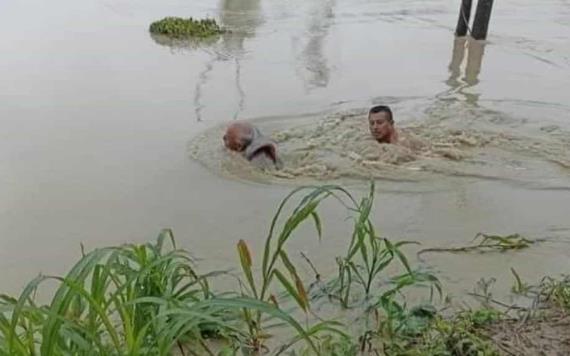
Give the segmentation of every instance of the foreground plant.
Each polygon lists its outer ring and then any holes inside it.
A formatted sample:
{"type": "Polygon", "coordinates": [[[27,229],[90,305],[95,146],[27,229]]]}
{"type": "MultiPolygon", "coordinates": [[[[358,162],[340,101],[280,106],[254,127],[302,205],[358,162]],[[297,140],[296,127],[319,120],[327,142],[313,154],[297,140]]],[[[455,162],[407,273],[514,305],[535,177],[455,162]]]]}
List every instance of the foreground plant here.
{"type": "Polygon", "coordinates": [[[222,315],[227,315],[222,306],[204,306],[200,302],[212,298],[206,276],[199,276],[193,268],[192,258],[184,251],[175,249],[165,252],[163,244],[170,242],[175,247],[171,231],[165,229],[159,236],[156,244],[134,245],[97,249],[83,256],[65,277],[39,276],[28,284],[18,299],[2,296],[0,307],[0,354],[15,355],[168,355],[176,344],[187,337],[202,342],[202,333],[211,328],[223,327],[222,315]],[[49,305],[39,306],[34,300],[37,289],[51,280],[59,284],[49,305]],[[184,305],[185,313],[193,313],[193,318],[179,326],[172,311],[184,305]]]}
{"type": "Polygon", "coordinates": [[[438,290],[441,296],[441,286],[436,277],[431,274],[412,270],[406,256],[400,249],[406,245],[418,243],[411,241],[403,241],[392,243],[389,239],[378,236],[370,218],[374,200],[374,184],[371,184],[369,195],[361,199],[354,209],[358,213],[354,220],[354,228],[350,244],[346,256],[337,258],[339,276],[333,287],[333,294],[345,308],[349,307],[351,293],[356,286],[362,287],[365,299],[369,299],[373,292],[377,296],[376,301],[372,306],[386,308],[395,306],[394,297],[405,288],[411,286],[418,286],[425,282],[438,290]],[[397,276],[388,276],[387,271],[393,262],[399,262],[405,269],[404,274],[397,276]],[[386,290],[379,294],[378,280],[382,278],[388,282],[383,285],[386,290]]]}
{"type": "MultiPolygon", "coordinates": [[[[306,220],[313,220],[317,236],[320,240],[322,236],[322,225],[317,210],[320,203],[327,198],[334,198],[341,202],[347,201],[354,202],[352,196],[343,187],[332,185],[318,187],[302,187],[294,190],[280,204],[271,224],[265,243],[259,278],[255,278],[253,270],[253,261],[248,247],[245,241],[241,240],[237,245],[246,286],[242,292],[244,296],[271,304],[278,308],[279,304],[277,296],[271,293],[273,282],[280,284],[288,296],[294,300],[303,313],[308,314],[310,310],[310,302],[305,285],[285,249],[286,244],[294,235],[295,230],[306,220]],[[301,199],[290,215],[281,223],[283,212],[294,197],[305,191],[309,191],[301,199]]],[[[300,340],[305,339],[311,352],[321,354],[326,343],[331,341],[327,335],[322,341],[319,337],[321,333],[334,334],[344,340],[348,340],[349,336],[337,328],[340,324],[332,321],[322,321],[304,330],[294,326],[298,333],[296,337],[281,348],[280,353],[300,340]]],[[[248,326],[250,337],[248,344],[252,351],[259,352],[263,349],[263,342],[266,335],[263,325],[263,311],[244,308],[243,316],[248,326]]]]}
{"type": "Polygon", "coordinates": [[[272,219],[260,261],[254,260],[249,247],[243,239],[238,242],[237,247],[242,273],[239,291],[213,292],[210,280],[225,271],[198,274],[189,253],[176,248],[171,230],[164,230],[154,244],[130,245],[98,249],[84,255],[65,277],[41,276],[30,282],[18,299],[0,295],[0,355],[170,355],[175,348],[185,355],[257,355],[263,353],[302,355],[354,355],[366,350],[382,350],[377,345],[400,345],[411,337],[417,339],[439,320],[436,310],[430,305],[407,306],[403,291],[409,287],[428,286],[432,295],[434,287],[441,294],[439,282],[433,275],[413,269],[400,248],[411,242],[394,242],[378,236],[370,220],[375,188],[371,183],[369,193],[358,202],[345,188],[334,185],[296,188],[282,201],[272,219]],[[338,276],[326,282],[317,277],[317,283],[307,287],[287,249],[287,243],[296,237],[297,228],[306,222],[313,223],[318,240],[323,238],[323,225],[317,209],[324,200],[337,201],[347,209],[354,227],[346,254],[338,260],[338,276]],[[312,305],[319,301],[338,303],[339,308],[361,308],[357,320],[366,319],[363,333],[353,338],[339,321],[322,319],[312,312],[312,305]],[[47,282],[58,284],[50,304],[40,306],[35,300],[36,291],[47,282]],[[275,327],[286,327],[292,338],[272,344],[268,341],[275,327]]]}
{"type": "MultiPolygon", "coordinates": [[[[441,296],[441,287],[438,280],[431,274],[413,270],[400,248],[413,242],[403,242],[391,243],[388,239],[377,236],[369,215],[373,206],[375,187],[371,182],[369,194],[358,202],[349,192],[339,186],[305,187],[295,190],[284,199],[273,219],[265,245],[262,263],[260,267],[261,278],[255,278],[252,267],[253,263],[249,249],[244,240],[239,242],[238,249],[246,286],[244,295],[266,302],[270,302],[277,306],[278,298],[269,292],[274,281],[281,285],[288,296],[295,300],[299,308],[306,314],[310,312],[310,300],[329,299],[338,300],[343,307],[349,307],[353,289],[358,286],[363,289],[365,305],[364,313],[376,312],[384,317],[381,328],[391,328],[393,333],[397,333],[413,320],[418,320],[413,313],[408,313],[406,304],[401,302],[399,297],[406,287],[427,285],[438,290],[441,296]],[[336,259],[339,266],[338,276],[328,283],[323,283],[318,276],[316,285],[320,285],[320,291],[310,295],[285,249],[286,242],[292,238],[297,227],[306,220],[313,221],[318,239],[322,239],[322,222],[317,210],[321,202],[329,198],[339,202],[351,213],[354,224],[353,232],[346,257],[336,259]],[[292,198],[308,190],[307,194],[303,196],[288,218],[280,226],[281,215],[292,198]],[[387,273],[388,268],[397,260],[404,268],[404,273],[394,276],[387,273]]],[[[325,343],[329,349],[357,349],[356,344],[352,341],[332,321],[325,321],[313,325],[304,337],[313,353],[321,353],[325,343]],[[337,338],[321,338],[323,331],[325,335],[336,334],[337,338]]],[[[254,351],[260,351],[263,347],[263,339],[267,335],[262,326],[261,312],[253,313],[249,310],[243,310],[244,316],[251,334],[249,344],[254,351]]]]}

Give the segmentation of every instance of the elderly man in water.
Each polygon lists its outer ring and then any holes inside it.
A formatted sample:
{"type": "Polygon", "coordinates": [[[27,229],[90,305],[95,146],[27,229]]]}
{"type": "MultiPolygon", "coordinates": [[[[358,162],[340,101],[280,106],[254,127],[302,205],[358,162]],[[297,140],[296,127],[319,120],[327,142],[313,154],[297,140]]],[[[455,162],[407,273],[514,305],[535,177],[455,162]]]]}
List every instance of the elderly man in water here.
{"type": "Polygon", "coordinates": [[[246,121],[235,121],[228,125],[223,139],[225,147],[229,150],[242,153],[247,160],[257,162],[261,162],[266,159],[269,158],[277,170],[283,166],[279,157],[278,157],[276,144],[270,139],[262,134],[257,127],[246,121]]]}

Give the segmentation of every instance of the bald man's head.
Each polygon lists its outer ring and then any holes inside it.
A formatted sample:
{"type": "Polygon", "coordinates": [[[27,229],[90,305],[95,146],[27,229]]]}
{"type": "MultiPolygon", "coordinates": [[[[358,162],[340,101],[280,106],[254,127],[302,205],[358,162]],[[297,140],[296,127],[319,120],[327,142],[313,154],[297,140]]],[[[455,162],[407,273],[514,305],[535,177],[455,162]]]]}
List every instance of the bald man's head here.
{"type": "Polygon", "coordinates": [[[252,161],[257,157],[268,156],[275,164],[279,168],[282,164],[277,154],[277,148],[275,142],[269,138],[262,135],[258,129],[250,123],[245,121],[234,121],[228,125],[223,139],[225,147],[230,150],[243,153],[246,159],[252,161]]]}
{"type": "Polygon", "coordinates": [[[236,121],[229,124],[223,137],[225,147],[233,151],[242,152],[250,145],[253,140],[255,136],[255,130],[254,126],[247,122],[243,121],[236,121]]]}

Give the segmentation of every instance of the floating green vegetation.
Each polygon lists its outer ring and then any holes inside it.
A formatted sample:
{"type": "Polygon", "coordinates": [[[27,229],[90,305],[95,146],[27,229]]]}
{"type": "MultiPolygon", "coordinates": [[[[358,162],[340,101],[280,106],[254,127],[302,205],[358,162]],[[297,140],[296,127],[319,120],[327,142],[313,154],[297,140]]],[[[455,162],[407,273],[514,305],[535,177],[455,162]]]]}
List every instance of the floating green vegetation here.
{"type": "Polygon", "coordinates": [[[475,251],[480,252],[502,252],[510,250],[518,250],[527,248],[534,244],[545,240],[542,239],[536,239],[534,240],[528,239],[518,234],[513,234],[504,236],[498,235],[490,235],[482,233],[478,233],[472,241],[478,241],[480,242],[474,245],[448,248],[433,248],[423,249],[418,252],[418,255],[429,252],[450,252],[454,253],[465,252],[471,252],[475,251]]]}
{"type": "Polygon", "coordinates": [[[224,32],[214,19],[206,19],[196,20],[192,18],[167,17],[163,19],[155,22],[150,25],[149,31],[153,34],[166,36],[170,38],[180,39],[197,38],[203,39],[218,35],[224,32]]]}

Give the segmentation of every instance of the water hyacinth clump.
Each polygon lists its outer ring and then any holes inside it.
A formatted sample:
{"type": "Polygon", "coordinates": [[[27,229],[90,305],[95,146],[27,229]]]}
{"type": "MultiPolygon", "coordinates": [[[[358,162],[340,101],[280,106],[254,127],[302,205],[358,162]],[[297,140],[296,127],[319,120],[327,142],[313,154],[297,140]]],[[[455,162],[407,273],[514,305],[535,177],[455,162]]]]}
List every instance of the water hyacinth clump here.
{"type": "Polygon", "coordinates": [[[214,19],[204,19],[198,20],[191,17],[186,19],[178,17],[167,17],[161,20],[153,22],[150,26],[149,31],[154,34],[158,34],[178,39],[185,38],[203,38],[218,35],[224,32],[214,19]]]}

